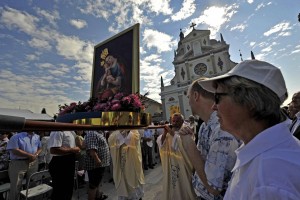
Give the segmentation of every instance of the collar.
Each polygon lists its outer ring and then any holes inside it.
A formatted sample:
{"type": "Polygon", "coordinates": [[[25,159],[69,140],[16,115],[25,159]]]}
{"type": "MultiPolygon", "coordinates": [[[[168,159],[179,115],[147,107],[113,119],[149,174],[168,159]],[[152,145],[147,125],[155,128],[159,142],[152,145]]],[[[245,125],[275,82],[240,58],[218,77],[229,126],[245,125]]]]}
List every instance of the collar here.
{"type": "Polygon", "coordinates": [[[213,111],[211,114],[209,119],[206,124],[207,126],[211,126],[213,124],[220,123],[218,122],[217,111],[213,111]]]}
{"type": "Polygon", "coordinates": [[[237,156],[237,159],[234,168],[231,170],[233,171],[242,166],[246,164],[259,155],[264,152],[290,139],[292,136],[289,131],[288,127],[286,124],[286,122],[282,122],[263,131],[256,136],[247,144],[242,144],[235,152],[237,156]]]}

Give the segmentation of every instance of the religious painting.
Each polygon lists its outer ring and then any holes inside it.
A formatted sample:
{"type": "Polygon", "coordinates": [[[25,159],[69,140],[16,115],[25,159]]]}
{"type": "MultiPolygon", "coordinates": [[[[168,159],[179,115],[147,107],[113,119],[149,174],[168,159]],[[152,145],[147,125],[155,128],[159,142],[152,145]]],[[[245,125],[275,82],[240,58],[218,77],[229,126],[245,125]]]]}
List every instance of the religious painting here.
{"type": "Polygon", "coordinates": [[[139,93],[139,24],[133,26],[110,38],[99,44],[94,47],[94,53],[93,68],[91,90],[91,97],[100,99],[104,101],[112,97],[118,93],[129,94],[135,93],[139,93]]]}

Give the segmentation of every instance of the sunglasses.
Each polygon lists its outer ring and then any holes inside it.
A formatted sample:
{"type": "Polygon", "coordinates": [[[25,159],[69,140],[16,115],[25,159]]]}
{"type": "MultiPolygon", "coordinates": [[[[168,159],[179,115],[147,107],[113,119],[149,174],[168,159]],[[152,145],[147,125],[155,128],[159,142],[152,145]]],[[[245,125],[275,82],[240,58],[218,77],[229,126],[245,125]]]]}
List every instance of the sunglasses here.
{"type": "Polygon", "coordinates": [[[230,95],[227,93],[214,93],[214,98],[215,104],[219,104],[221,97],[222,96],[230,95]]]}

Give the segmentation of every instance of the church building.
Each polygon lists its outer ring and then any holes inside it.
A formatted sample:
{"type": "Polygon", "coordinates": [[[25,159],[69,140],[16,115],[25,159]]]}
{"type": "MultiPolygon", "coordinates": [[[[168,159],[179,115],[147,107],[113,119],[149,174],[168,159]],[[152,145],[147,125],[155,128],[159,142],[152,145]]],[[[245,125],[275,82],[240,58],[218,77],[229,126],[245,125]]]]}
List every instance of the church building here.
{"type": "Polygon", "coordinates": [[[210,39],[210,30],[197,30],[194,28],[195,24],[192,25],[193,30],[185,37],[181,30],[180,33],[180,40],[178,43],[178,47],[176,51],[174,51],[174,59],[173,63],[175,72],[175,76],[171,81],[171,85],[165,86],[161,77],[161,98],[163,113],[163,119],[169,120],[173,113],[179,112],[187,119],[192,113],[188,102],[187,93],[188,87],[193,81],[202,77],[212,77],[226,73],[234,67],[237,63],[230,60],[229,49],[229,45],[224,40],[222,34],[220,34],[220,42],[214,39],[210,39]]]}

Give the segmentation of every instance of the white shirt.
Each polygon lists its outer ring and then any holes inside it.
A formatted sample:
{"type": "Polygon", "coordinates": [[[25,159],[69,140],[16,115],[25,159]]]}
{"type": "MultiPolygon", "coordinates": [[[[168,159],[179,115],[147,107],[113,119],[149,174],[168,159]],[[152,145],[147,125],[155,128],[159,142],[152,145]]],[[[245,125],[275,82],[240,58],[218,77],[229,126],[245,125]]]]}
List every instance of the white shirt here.
{"type": "Polygon", "coordinates": [[[271,200],[288,199],[299,200],[300,194],[300,142],[290,134],[290,132],[285,122],[283,122],[261,132],[246,145],[243,144],[241,147],[236,150],[237,160],[233,170],[233,175],[225,195],[224,200],[253,200],[271,200]]]}
{"type": "MultiPolygon", "coordinates": [[[[52,131],[50,135],[50,137],[48,141],[48,148],[50,153],[50,147],[67,147],[72,148],[76,146],[75,144],[75,140],[74,136],[71,131],[52,131]]],[[[60,155],[52,154],[54,156],[58,156],[60,155]]]]}

